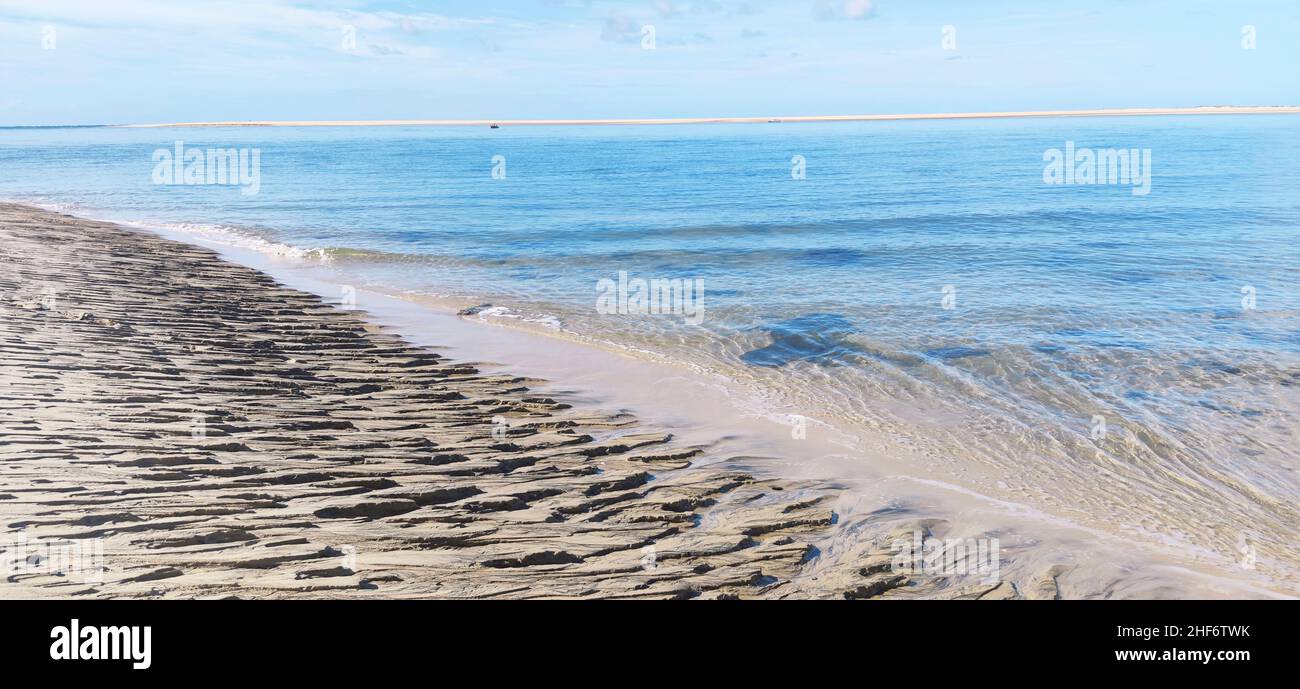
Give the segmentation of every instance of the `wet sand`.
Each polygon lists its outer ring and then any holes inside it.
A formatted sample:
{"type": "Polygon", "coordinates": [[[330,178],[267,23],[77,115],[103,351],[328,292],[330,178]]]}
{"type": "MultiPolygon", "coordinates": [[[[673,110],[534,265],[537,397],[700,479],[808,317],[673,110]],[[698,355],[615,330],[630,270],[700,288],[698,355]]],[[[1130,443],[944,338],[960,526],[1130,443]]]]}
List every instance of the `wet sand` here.
{"type": "Polygon", "coordinates": [[[16,543],[60,540],[102,548],[103,574],[62,571],[43,562],[9,563],[0,597],[490,597],[701,598],[934,596],[965,598],[1058,597],[1055,570],[1023,582],[917,581],[890,570],[889,541],[944,529],[939,521],[886,513],[872,521],[879,539],[847,535],[832,507],[837,488],[828,482],[757,477],[707,443],[685,444],[628,416],[537,394],[541,381],[491,374],[410,343],[364,318],[221,258],[213,251],[123,227],[13,204],[0,204],[0,483],[0,545],[12,557],[16,543]],[[817,543],[837,542],[846,554],[820,564],[817,543]]]}

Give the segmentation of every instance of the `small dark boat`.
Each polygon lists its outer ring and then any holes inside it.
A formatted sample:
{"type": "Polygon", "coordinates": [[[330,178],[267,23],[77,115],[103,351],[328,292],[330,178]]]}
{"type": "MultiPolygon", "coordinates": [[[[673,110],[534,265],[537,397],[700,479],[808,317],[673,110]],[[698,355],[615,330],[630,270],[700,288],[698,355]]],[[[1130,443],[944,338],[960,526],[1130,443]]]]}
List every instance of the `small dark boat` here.
{"type": "Polygon", "coordinates": [[[492,129],[499,129],[500,127],[498,124],[494,123],[490,125],[491,130],[492,129]]]}

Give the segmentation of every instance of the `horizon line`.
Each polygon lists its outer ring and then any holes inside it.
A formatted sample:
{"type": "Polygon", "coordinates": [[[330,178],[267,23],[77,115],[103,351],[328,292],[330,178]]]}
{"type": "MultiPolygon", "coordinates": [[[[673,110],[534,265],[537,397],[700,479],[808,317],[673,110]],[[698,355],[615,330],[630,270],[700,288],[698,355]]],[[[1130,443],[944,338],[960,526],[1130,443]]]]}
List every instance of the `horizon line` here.
{"type": "MultiPolygon", "coordinates": [[[[114,124],[100,126],[123,128],[248,127],[347,127],[380,126],[615,126],[642,125],[739,124],[883,121],[1025,118],[1239,114],[1300,114],[1300,106],[1197,106],[1168,108],[1119,108],[1037,111],[841,115],[799,116],[766,116],[665,118],[549,119],[527,119],[505,120],[481,119],[399,119],[377,120],[273,120],[114,124]]],[[[60,125],[65,126],[95,126],[91,125],[60,125]]]]}

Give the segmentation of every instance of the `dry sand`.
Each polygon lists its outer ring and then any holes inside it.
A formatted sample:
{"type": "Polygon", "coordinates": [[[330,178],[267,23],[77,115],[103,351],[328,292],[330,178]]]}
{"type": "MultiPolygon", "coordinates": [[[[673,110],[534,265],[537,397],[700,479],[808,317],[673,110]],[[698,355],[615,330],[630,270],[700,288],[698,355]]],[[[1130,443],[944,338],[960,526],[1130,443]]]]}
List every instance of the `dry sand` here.
{"type": "Polygon", "coordinates": [[[115,125],[136,128],[189,127],[274,126],[300,127],[323,126],[468,126],[487,127],[494,124],[501,126],[665,125],[684,124],[744,124],[920,120],[991,119],[1037,117],[1159,116],[1172,115],[1279,114],[1300,114],[1300,106],[1200,106],[1180,108],[1126,108],[1081,110],[954,113],[840,115],[830,116],[670,118],[582,119],[467,120],[435,119],[310,121],[226,121],[115,125]]]}
{"type": "MultiPolygon", "coordinates": [[[[0,597],[835,597],[1056,597],[1055,572],[1022,585],[914,581],[892,571],[880,540],[856,543],[840,565],[806,576],[820,539],[846,540],[828,506],[832,487],[755,477],[733,469],[707,446],[684,446],[629,417],[574,407],[528,390],[536,381],[488,374],[410,344],[315,296],[283,287],[263,273],[224,261],[211,251],[127,228],[12,204],[0,204],[0,544],[51,538],[103,545],[103,579],[89,581],[39,564],[5,574],[0,597]],[[494,416],[508,420],[508,431],[494,436],[494,416]]],[[[937,524],[882,513],[879,529],[904,536],[937,524]]]]}

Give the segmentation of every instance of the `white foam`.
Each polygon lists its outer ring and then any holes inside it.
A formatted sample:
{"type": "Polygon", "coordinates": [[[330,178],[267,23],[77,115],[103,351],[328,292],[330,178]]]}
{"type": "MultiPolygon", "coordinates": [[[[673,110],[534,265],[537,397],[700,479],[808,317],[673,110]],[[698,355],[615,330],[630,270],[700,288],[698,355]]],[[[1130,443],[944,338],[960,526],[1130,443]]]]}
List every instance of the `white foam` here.
{"type": "Polygon", "coordinates": [[[269,240],[247,230],[225,225],[197,223],[173,223],[142,220],[121,220],[123,224],[144,229],[162,229],[191,236],[199,240],[231,247],[251,250],[266,256],[324,263],[330,263],[333,259],[324,249],[318,248],[308,249],[269,240]]]}
{"type": "Polygon", "coordinates": [[[130,218],[75,203],[56,201],[43,197],[29,198],[5,198],[1,201],[30,205],[52,212],[69,214],[100,221],[118,223],[129,227],[154,231],[160,230],[182,234],[200,241],[228,247],[250,250],[269,257],[317,262],[327,264],[332,261],[332,257],[324,248],[309,249],[269,240],[250,230],[227,225],[185,222],[175,222],[130,218]]]}

